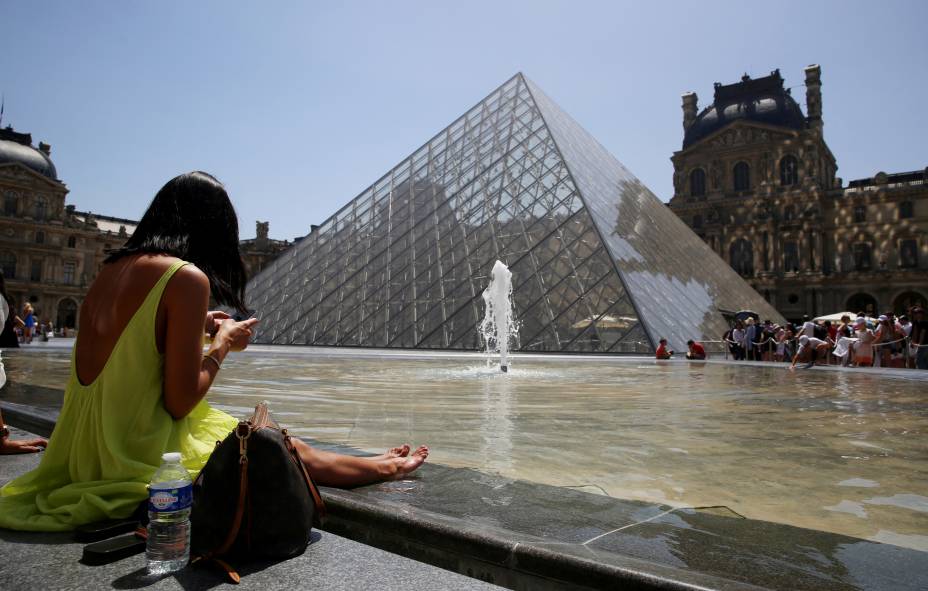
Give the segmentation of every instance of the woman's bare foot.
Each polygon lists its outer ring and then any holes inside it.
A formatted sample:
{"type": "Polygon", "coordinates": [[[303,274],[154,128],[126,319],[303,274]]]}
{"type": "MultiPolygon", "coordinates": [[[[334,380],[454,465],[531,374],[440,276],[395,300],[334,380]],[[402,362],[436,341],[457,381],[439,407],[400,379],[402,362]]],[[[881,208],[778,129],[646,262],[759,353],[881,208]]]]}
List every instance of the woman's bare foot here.
{"type": "Polygon", "coordinates": [[[429,450],[427,446],[420,446],[407,457],[399,458],[394,458],[397,468],[397,472],[394,478],[397,479],[402,478],[419,468],[425,461],[429,454],[429,450]]]}
{"type": "Polygon", "coordinates": [[[369,459],[375,460],[383,460],[397,458],[402,458],[407,457],[411,449],[410,445],[408,443],[404,443],[403,445],[389,449],[383,454],[369,459]]]}
{"type": "Polygon", "coordinates": [[[0,443],[0,454],[17,454],[39,452],[47,446],[47,440],[40,438],[28,440],[15,440],[3,439],[0,443]]]}

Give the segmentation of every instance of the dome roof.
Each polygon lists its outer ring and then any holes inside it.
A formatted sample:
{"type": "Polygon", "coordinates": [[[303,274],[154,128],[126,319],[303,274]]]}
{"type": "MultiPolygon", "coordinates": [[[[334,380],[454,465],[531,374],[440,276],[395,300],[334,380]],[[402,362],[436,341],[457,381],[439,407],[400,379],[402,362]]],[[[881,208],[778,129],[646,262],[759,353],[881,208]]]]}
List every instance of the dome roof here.
{"type": "Polygon", "coordinates": [[[11,127],[0,129],[0,165],[10,163],[18,163],[45,176],[50,179],[57,180],[57,171],[47,152],[31,147],[31,134],[15,132],[11,127]]]}
{"type": "Polygon", "coordinates": [[[685,130],[683,145],[684,149],[733,122],[742,119],[799,130],[807,127],[806,119],[797,103],[783,86],[783,80],[777,69],[771,75],[753,80],[745,74],[741,82],[729,85],[716,84],[714,102],[699,114],[693,124],[685,130]]]}

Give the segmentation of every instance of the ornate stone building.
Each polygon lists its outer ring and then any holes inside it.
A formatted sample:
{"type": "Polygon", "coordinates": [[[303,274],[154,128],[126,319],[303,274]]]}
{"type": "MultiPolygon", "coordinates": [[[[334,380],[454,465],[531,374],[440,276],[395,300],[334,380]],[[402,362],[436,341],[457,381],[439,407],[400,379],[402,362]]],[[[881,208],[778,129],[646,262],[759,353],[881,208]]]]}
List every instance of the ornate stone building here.
{"type": "Polygon", "coordinates": [[[805,68],[806,116],[785,86],[778,70],[757,80],[745,75],[740,82],[728,85],[716,83],[713,103],[698,113],[696,93],[683,94],[684,136],[682,149],[674,153],[674,195],[668,206],[788,319],[846,311],[900,311],[917,302],[925,303],[928,289],[928,170],[894,174],[878,173],[874,177],[850,182],[846,187],[836,175],[838,162],[824,140],[820,69],[816,64],[805,68]]]}
{"type": "MultiPolygon", "coordinates": [[[[57,328],[77,328],[77,312],[89,286],[102,264],[108,249],[120,246],[136,228],[136,221],[78,211],[74,206],[65,204],[68,189],[60,179],[50,157],[51,147],[44,142],[33,148],[31,134],[18,133],[8,127],[0,130],[0,256],[0,263],[7,289],[19,314],[26,301],[31,302],[41,322],[52,321],[57,328]]],[[[249,275],[256,272],[291,244],[286,241],[268,239],[268,223],[258,222],[258,238],[242,241],[242,252],[249,275]]]]}
{"type": "Polygon", "coordinates": [[[50,157],[51,147],[43,142],[35,149],[30,134],[18,133],[8,127],[0,130],[0,198],[2,202],[0,213],[0,266],[5,278],[7,291],[20,314],[24,303],[31,302],[41,322],[50,320],[59,328],[76,326],[78,308],[104,257],[104,249],[121,242],[135,229],[135,222],[78,211],[71,205],[64,205],[68,189],[58,176],[50,157]]]}
{"type": "Polygon", "coordinates": [[[282,252],[293,244],[288,241],[269,238],[269,222],[256,221],[256,238],[241,241],[240,246],[248,277],[252,277],[259,272],[282,252]]]}

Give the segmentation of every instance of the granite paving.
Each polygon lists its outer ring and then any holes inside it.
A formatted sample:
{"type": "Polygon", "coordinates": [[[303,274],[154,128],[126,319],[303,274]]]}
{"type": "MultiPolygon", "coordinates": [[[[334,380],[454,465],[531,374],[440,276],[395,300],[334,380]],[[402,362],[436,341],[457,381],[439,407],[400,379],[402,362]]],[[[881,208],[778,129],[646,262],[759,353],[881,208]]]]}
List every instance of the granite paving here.
{"type": "MultiPolygon", "coordinates": [[[[350,540],[330,532],[316,530],[311,544],[301,556],[286,561],[250,563],[240,567],[241,585],[232,585],[211,569],[203,567],[189,567],[166,577],[149,577],[146,572],[144,553],[103,566],[88,566],[80,562],[83,544],[74,542],[72,534],[21,532],[0,529],[0,589],[9,590],[149,589],[156,590],[182,589],[188,591],[223,588],[275,590],[305,589],[339,591],[367,589],[402,590],[491,590],[499,587],[350,540]]],[[[5,482],[37,465],[40,454],[0,456],[0,482],[5,482]]],[[[29,437],[29,433],[13,428],[13,437],[29,437]]]]}

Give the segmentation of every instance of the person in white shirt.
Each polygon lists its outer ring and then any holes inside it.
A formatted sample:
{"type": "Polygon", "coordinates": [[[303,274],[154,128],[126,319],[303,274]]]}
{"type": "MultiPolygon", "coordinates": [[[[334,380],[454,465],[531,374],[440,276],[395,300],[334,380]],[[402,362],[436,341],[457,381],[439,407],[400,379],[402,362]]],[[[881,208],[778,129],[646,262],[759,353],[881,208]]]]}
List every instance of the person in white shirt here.
{"type": "Polygon", "coordinates": [[[734,342],[735,352],[735,360],[743,360],[745,356],[744,344],[745,332],[742,324],[739,320],[736,324],[734,329],[732,330],[730,339],[734,342]]]}
{"type": "Polygon", "coordinates": [[[815,324],[806,315],[804,318],[805,321],[802,326],[801,330],[801,334],[808,337],[813,338],[815,330],[815,324]]]}
{"type": "Polygon", "coordinates": [[[799,361],[808,357],[808,362],[807,367],[813,366],[817,357],[826,358],[830,347],[829,343],[818,338],[802,335],[799,339],[799,347],[793,359],[790,369],[794,369],[799,361]]]}

